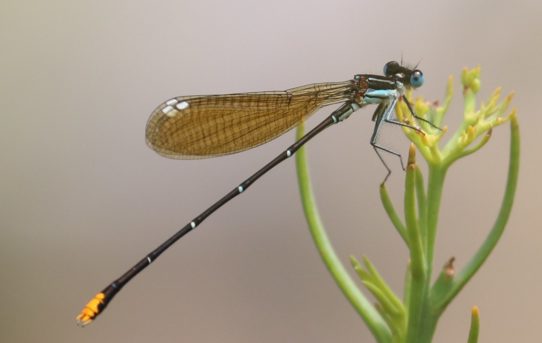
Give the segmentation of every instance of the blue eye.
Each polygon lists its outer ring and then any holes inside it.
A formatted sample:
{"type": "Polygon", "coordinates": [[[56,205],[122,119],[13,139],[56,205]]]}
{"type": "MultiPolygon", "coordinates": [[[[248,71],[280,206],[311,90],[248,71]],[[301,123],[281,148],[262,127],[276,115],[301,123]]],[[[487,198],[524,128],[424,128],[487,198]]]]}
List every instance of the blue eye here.
{"type": "Polygon", "coordinates": [[[416,70],[411,74],[410,79],[410,85],[415,88],[422,86],[424,82],[424,78],[423,74],[420,70],[416,70]]]}

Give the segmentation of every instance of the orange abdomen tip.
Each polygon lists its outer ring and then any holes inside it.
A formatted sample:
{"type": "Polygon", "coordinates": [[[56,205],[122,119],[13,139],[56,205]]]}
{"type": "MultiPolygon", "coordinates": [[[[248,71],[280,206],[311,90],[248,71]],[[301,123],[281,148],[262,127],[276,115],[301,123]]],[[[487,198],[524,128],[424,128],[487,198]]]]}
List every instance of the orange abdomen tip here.
{"type": "Polygon", "coordinates": [[[77,324],[80,326],[85,326],[91,323],[95,318],[101,311],[103,307],[104,303],[105,295],[103,292],[99,292],[93,299],[91,299],[76,318],[77,324]]]}

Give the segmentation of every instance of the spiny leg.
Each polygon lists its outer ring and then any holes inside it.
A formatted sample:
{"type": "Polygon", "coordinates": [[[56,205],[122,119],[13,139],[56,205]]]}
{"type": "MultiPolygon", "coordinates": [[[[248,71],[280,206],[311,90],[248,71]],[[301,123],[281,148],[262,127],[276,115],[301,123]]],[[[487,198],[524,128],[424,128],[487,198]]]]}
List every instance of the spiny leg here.
{"type": "Polygon", "coordinates": [[[404,96],[403,95],[402,99],[408,107],[409,111],[414,118],[418,120],[422,121],[426,123],[432,127],[440,131],[442,131],[442,129],[434,124],[430,121],[424,118],[417,116],[414,111],[410,103],[406,97],[404,96]]]}
{"type": "MultiPolygon", "coordinates": [[[[391,170],[383,158],[379,151],[380,150],[384,151],[398,157],[401,165],[402,169],[405,170],[402,155],[392,150],[382,146],[378,144],[379,131],[383,121],[390,122],[385,120],[389,116],[393,109],[397,101],[397,97],[393,97],[391,103],[381,103],[377,108],[373,116],[376,121],[372,136],[371,137],[370,143],[382,163],[386,169],[387,173],[382,183],[385,183],[391,174],[391,170]]],[[[390,123],[395,124],[392,120],[390,123]]],[[[397,122],[401,124],[406,125],[403,123],[397,122]]]]}

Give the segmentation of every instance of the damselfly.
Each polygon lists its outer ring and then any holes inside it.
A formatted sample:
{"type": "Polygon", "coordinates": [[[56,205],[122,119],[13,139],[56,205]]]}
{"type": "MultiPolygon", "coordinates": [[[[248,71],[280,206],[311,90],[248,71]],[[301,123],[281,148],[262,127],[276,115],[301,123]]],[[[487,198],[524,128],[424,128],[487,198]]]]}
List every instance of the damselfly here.
{"type": "MultiPolygon", "coordinates": [[[[309,140],[325,129],[348,118],[351,114],[365,105],[378,104],[372,118],[375,124],[370,142],[386,168],[389,176],[390,170],[381,157],[379,150],[385,151],[400,157],[397,153],[378,144],[379,130],[384,122],[407,127],[423,134],[417,126],[397,120],[393,116],[395,105],[408,88],[417,88],[423,84],[424,78],[420,70],[405,67],[396,62],[388,62],[384,68],[384,75],[358,74],[350,81],[312,84],[278,92],[261,92],[220,95],[192,96],[180,96],[169,100],[158,106],[149,118],[146,129],[147,144],[158,153],[168,158],[187,159],[221,156],[246,150],[267,142],[285,133],[322,107],[334,104],[343,103],[323,121],[288,148],[196,217],[116,280],[101,291],[88,303],[77,317],[77,322],[83,326],[89,324],[102,312],[112,299],[131,279],[142,271],[175,242],[193,229],[220,207],[244,191],[253,183],[271,169],[292,155],[309,140]]],[[[411,113],[416,119],[425,120],[415,116],[410,103],[404,98],[411,113]]]]}

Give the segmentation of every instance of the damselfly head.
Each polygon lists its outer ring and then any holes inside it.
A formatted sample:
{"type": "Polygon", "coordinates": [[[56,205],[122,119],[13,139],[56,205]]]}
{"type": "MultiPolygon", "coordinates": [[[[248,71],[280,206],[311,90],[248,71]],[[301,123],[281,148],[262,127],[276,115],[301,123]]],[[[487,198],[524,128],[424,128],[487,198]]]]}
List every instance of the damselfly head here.
{"type": "Polygon", "coordinates": [[[383,71],[385,76],[394,78],[403,83],[406,87],[410,87],[417,88],[423,85],[424,81],[424,77],[422,71],[418,69],[405,67],[395,61],[389,61],[384,67],[383,71]]]}

